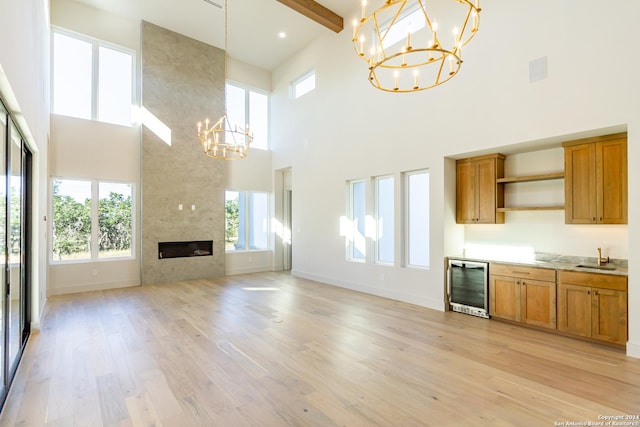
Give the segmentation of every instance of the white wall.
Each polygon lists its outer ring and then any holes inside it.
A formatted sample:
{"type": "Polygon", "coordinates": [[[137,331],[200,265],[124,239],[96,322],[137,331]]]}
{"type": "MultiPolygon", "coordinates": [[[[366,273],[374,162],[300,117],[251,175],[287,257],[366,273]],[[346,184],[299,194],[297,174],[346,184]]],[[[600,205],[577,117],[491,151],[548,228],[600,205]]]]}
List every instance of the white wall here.
{"type": "Polygon", "coordinates": [[[47,195],[46,186],[48,175],[49,93],[49,4],[47,0],[24,0],[22,1],[3,1],[0,16],[0,93],[12,115],[21,129],[33,154],[33,214],[32,219],[33,237],[30,243],[32,250],[32,291],[31,300],[32,306],[31,319],[33,328],[37,329],[45,307],[47,290],[47,276],[46,263],[41,262],[46,256],[47,225],[44,219],[47,214],[47,195]]]}
{"type": "MultiPolygon", "coordinates": [[[[250,148],[246,158],[238,161],[225,162],[225,188],[229,190],[244,191],[256,191],[273,192],[271,162],[271,151],[250,148]]],[[[230,252],[226,254],[225,267],[225,274],[230,275],[272,270],[273,249],[263,251],[252,251],[230,252]]]]}
{"type": "MultiPolygon", "coordinates": [[[[58,116],[54,116],[52,127],[52,176],[123,180],[136,182],[140,197],[139,162],[139,129],[122,127],[58,116]],[[86,134],[98,135],[87,142],[86,134]]],[[[112,15],[71,0],[52,0],[52,24],[135,50],[140,58],[140,22],[112,15]]],[[[77,264],[58,264],[50,266],[51,274],[50,294],[54,294],[134,285],[139,284],[139,255],[137,250],[138,259],[132,260],[77,264]]],[[[251,148],[248,157],[241,162],[227,163],[225,173],[226,189],[272,191],[271,153],[251,148]]],[[[230,80],[267,92],[271,91],[271,73],[228,57],[227,76],[230,80]]],[[[226,258],[227,274],[272,270],[272,251],[230,253],[226,258]]]]}
{"type": "MultiPolygon", "coordinates": [[[[51,116],[50,177],[75,178],[133,182],[136,191],[134,204],[138,227],[134,231],[134,259],[113,260],[76,263],[49,263],[49,295],[140,285],[140,253],[138,245],[140,234],[140,125],[128,127],[56,115],[51,116]]],[[[115,16],[73,1],[65,0],[53,0],[52,4],[51,24],[57,26],[135,50],[139,53],[139,22],[115,16]]],[[[48,256],[41,258],[49,260],[48,256]]]]}
{"type": "Polygon", "coordinates": [[[123,47],[138,51],[140,44],[140,25],[139,21],[129,19],[110,14],[104,12],[81,3],[71,0],[51,0],[51,24],[57,26],[102,40],[110,42],[123,47]]]}
{"type": "MultiPolygon", "coordinates": [[[[467,231],[474,238],[504,240],[522,233],[538,250],[573,255],[594,256],[591,252],[598,244],[609,245],[612,256],[629,257],[630,340],[627,353],[640,357],[640,286],[635,282],[640,273],[634,266],[640,262],[640,237],[640,202],[630,196],[629,227],[584,228],[564,225],[559,212],[507,214],[507,225],[471,229],[456,225],[452,217],[454,211],[452,157],[511,149],[516,144],[520,149],[545,143],[625,130],[629,132],[629,159],[640,158],[639,88],[635,79],[640,70],[640,58],[628,53],[629,43],[640,35],[635,19],[640,11],[639,3],[617,0],[607,3],[606,9],[597,2],[543,0],[534,4],[501,0],[484,3],[480,31],[465,50],[465,60],[460,73],[449,82],[437,88],[414,94],[390,94],[374,90],[367,81],[367,66],[354,54],[349,30],[338,36],[326,34],[274,72],[272,101],[273,111],[273,169],[292,167],[294,200],[293,261],[294,274],[438,309],[444,309],[444,256],[460,249],[467,231]],[[403,269],[399,258],[393,267],[345,262],[344,240],[339,236],[339,217],[345,213],[345,181],[411,170],[429,167],[431,174],[430,270],[403,269]],[[297,100],[289,100],[289,83],[312,67],[317,71],[317,90],[297,100]],[[528,61],[544,56],[548,58],[548,79],[529,84],[528,61]],[[602,52],[614,60],[602,60],[602,52]]],[[[629,195],[639,193],[640,170],[629,165],[629,195]]]]}
{"type": "MultiPolygon", "coordinates": [[[[271,152],[254,148],[250,148],[246,158],[240,161],[225,162],[225,188],[240,191],[262,191],[273,193],[273,180],[271,166],[271,152]]],[[[265,251],[245,251],[235,253],[231,252],[226,254],[225,269],[225,274],[230,275],[272,270],[273,258],[273,250],[265,251]]],[[[227,79],[239,83],[245,86],[267,92],[271,92],[271,73],[227,56],[227,79]]]]}
{"type": "MultiPolygon", "coordinates": [[[[50,177],[85,179],[130,182],[134,183],[136,216],[139,217],[140,194],[139,175],[139,126],[127,127],[56,115],[51,115],[50,177]]],[[[137,246],[140,226],[134,230],[134,248],[135,259],[98,261],[77,263],[49,263],[49,295],[140,285],[139,250],[137,246]]]]}
{"type": "Polygon", "coordinates": [[[271,81],[272,77],[271,72],[262,69],[237,60],[231,57],[227,56],[227,79],[233,81],[240,83],[246,86],[267,92],[271,92],[271,81]]]}
{"type": "MultiPolygon", "coordinates": [[[[597,247],[602,247],[603,256],[620,259],[628,259],[628,225],[565,225],[565,210],[551,211],[517,211],[505,213],[505,224],[493,225],[464,225],[464,244],[479,247],[486,257],[492,258],[491,250],[495,246],[502,253],[505,246],[525,250],[558,254],[567,254],[584,257],[597,257],[597,247]]],[[[522,206],[551,206],[564,204],[564,180],[551,180],[547,181],[505,184],[505,206],[515,207],[522,206]]],[[[508,155],[505,161],[505,176],[520,176],[564,171],[564,149],[559,147],[524,153],[508,155]]],[[[460,253],[453,252],[448,254],[455,255],[460,253]]]]}

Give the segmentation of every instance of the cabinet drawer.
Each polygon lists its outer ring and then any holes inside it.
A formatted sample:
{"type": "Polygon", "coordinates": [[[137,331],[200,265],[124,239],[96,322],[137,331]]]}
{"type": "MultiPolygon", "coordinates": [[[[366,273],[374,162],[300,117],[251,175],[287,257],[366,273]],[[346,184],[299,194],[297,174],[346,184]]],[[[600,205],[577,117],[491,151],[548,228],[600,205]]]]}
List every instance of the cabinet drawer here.
{"type": "Polygon", "coordinates": [[[496,275],[528,279],[551,282],[556,282],[556,271],[552,269],[541,268],[502,264],[497,264],[491,263],[489,271],[490,275],[496,275]]]}
{"type": "Polygon", "coordinates": [[[627,291],[627,277],[623,276],[603,274],[569,271],[559,271],[559,283],[580,286],[592,287],[623,291],[627,291]]]}

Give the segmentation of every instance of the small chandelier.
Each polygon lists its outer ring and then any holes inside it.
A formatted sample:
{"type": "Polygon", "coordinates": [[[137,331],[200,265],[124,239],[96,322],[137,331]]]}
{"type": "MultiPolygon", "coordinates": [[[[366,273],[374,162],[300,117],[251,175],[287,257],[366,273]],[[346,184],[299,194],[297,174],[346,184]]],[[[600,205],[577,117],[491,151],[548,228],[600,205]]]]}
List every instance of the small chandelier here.
{"type": "Polygon", "coordinates": [[[387,0],[367,17],[367,0],[362,0],[362,17],[353,21],[353,43],[357,54],[367,62],[369,70],[369,81],[376,88],[390,92],[412,92],[428,89],[439,85],[451,79],[459,70],[462,63],[462,49],[474,36],[478,31],[480,10],[479,0],[391,0],[387,0]]]}
{"type": "Polygon", "coordinates": [[[225,113],[214,123],[210,125],[209,118],[205,119],[204,128],[201,121],[197,125],[197,134],[206,155],[215,159],[230,160],[242,159],[246,157],[248,149],[253,140],[253,135],[249,133],[249,128],[248,123],[244,129],[237,126],[232,126],[229,120],[226,110],[226,105],[227,93],[226,86],[227,66],[226,55],[228,48],[227,38],[228,8],[227,0],[225,0],[224,7],[224,47],[225,61],[224,70],[225,92],[225,113]]]}

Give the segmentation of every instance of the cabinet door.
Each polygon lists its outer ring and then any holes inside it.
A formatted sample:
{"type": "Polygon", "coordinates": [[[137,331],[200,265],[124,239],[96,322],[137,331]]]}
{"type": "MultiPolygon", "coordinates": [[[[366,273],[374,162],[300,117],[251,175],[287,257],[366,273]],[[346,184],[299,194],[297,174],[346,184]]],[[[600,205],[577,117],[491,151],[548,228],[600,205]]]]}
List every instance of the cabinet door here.
{"type": "Polygon", "coordinates": [[[555,282],[551,282],[523,279],[521,282],[521,309],[520,307],[522,322],[529,324],[544,327],[552,329],[556,329],[556,286],[555,282]]]}
{"type": "Polygon", "coordinates": [[[496,176],[496,159],[477,160],[475,172],[476,176],[476,189],[477,223],[491,224],[496,222],[497,193],[496,176]]]}
{"type": "Polygon", "coordinates": [[[622,138],[609,141],[600,142],[596,146],[596,170],[597,192],[597,222],[609,224],[625,224],[628,222],[627,217],[627,145],[626,138],[622,138]]]}
{"type": "Polygon", "coordinates": [[[520,321],[520,280],[512,277],[494,276],[490,276],[489,290],[490,304],[490,315],[494,317],[515,321],[520,321]]]}
{"type": "Polygon", "coordinates": [[[597,213],[596,204],[596,178],[595,169],[596,165],[595,154],[595,144],[589,143],[565,147],[565,222],[568,224],[591,224],[596,222],[597,213]]]}
{"type": "Polygon", "coordinates": [[[591,337],[591,314],[592,316],[591,288],[583,286],[570,285],[561,283],[558,288],[558,330],[567,332],[585,337],[591,337]]]}
{"type": "Polygon", "coordinates": [[[476,211],[475,170],[474,162],[461,162],[457,164],[456,179],[456,219],[457,223],[474,223],[477,217],[476,211]]]}
{"type": "Polygon", "coordinates": [[[627,292],[621,291],[594,288],[592,291],[592,304],[591,325],[592,337],[604,341],[620,344],[625,344],[627,340],[627,292]]]}

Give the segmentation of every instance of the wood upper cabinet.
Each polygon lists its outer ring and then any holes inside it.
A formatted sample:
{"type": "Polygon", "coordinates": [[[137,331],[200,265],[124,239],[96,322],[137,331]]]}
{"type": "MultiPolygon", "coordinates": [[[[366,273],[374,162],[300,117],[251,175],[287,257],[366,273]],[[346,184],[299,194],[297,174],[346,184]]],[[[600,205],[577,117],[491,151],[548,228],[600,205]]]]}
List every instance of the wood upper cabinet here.
{"type": "Polygon", "coordinates": [[[627,224],[627,134],[617,134],[604,137],[592,138],[564,143],[565,151],[565,223],[570,224],[627,224]]]}
{"type": "Polygon", "coordinates": [[[489,307],[491,316],[494,317],[552,329],[556,329],[556,270],[497,264],[491,263],[490,268],[489,294],[490,302],[489,307]]]}
{"type": "Polygon", "coordinates": [[[627,277],[601,274],[565,271],[560,271],[558,283],[558,330],[585,337],[620,345],[624,345],[627,340],[627,277]]]}
{"type": "Polygon", "coordinates": [[[504,223],[504,213],[496,210],[504,206],[504,193],[502,185],[497,185],[496,179],[504,177],[504,162],[505,156],[501,154],[490,155],[458,160],[456,174],[456,222],[465,224],[480,223],[487,224],[504,223]]]}

